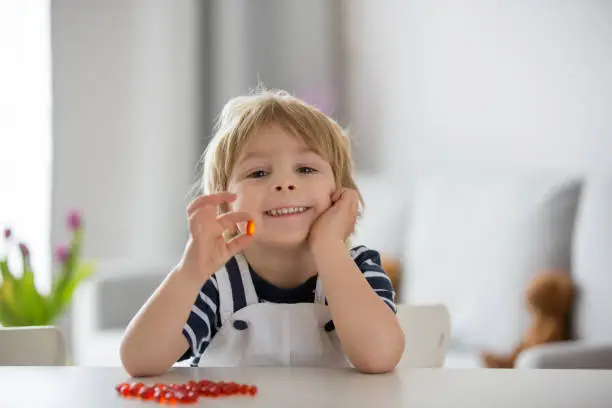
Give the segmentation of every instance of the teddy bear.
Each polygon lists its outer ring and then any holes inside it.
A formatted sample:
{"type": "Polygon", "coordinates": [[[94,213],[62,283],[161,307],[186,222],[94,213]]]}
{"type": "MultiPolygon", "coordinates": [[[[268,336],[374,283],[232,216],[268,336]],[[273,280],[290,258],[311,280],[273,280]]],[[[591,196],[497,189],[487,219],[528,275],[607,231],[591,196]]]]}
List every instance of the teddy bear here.
{"type": "Polygon", "coordinates": [[[402,271],[402,265],[400,260],[391,256],[383,254],[381,257],[381,266],[392,282],[392,286],[399,297],[400,282],[402,271]]]}
{"type": "Polygon", "coordinates": [[[560,271],[547,271],[537,275],[530,283],[526,291],[526,303],[531,319],[531,324],[517,346],[508,354],[496,354],[486,351],[482,351],[481,355],[485,368],[513,368],[518,355],[524,350],[534,346],[546,343],[568,340],[570,336],[569,332],[568,321],[569,314],[572,310],[575,293],[573,283],[569,275],[560,271]]]}

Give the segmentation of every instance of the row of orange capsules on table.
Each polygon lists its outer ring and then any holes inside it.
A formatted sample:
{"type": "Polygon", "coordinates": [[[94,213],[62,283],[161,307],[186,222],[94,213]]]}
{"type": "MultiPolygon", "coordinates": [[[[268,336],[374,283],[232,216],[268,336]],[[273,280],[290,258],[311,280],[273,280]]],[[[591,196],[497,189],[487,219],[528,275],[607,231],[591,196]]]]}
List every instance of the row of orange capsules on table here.
{"type": "Polygon", "coordinates": [[[248,395],[255,396],[258,390],[256,386],[252,385],[240,384],[233,382],[216,382],[204,379],[197,382],[192,380],[182,384],[169,384],[157,383],[151,386],[148,386],[140,382],[136,383],[124,383],[118,384],[115,388],[120,396],[136,398],[149,401],[155,401],[161,403],[196,403],[200,397],[217,397],[237,395],[248,395]]]}

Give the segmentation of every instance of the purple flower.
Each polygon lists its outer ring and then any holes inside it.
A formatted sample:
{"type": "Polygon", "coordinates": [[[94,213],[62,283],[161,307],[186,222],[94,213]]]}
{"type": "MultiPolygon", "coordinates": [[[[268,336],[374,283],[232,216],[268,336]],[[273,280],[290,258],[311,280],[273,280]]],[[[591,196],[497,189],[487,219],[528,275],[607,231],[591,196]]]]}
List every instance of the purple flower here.
{"type": "Polygon", "coordinates": [[[26,244],[22,243],[19,243],[19,249],[23,257],[29,257],[30,253],[30,252],[26,244]]]}
{"type": "Polygon", "coordinates": [[[56,248],[55,254],[57,261],[63,264],[67,261],[70,254],[69,250],[66,246],[62,245],[61,245],[56,248]]]}
{"type": "Polygon", "coordinates": [[[9,240],[12,235],[12,230],[9,228],[5,228],[3,234],[5,238],[5,239],[9,240]]]}
{"type": "Polygon", "coordinates": [[[68,228],[70,231],[74,231],[80,228],[82,224],[82,217],[79,211],[73,210],[68,215],[67,220],[68,228]]]}

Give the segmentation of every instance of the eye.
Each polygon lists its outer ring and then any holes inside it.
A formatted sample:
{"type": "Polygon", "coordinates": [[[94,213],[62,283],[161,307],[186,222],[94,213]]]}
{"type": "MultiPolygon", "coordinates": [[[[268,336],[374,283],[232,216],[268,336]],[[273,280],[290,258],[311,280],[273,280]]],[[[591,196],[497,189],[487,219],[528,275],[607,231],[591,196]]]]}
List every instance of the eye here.
{"type": "Polygon", "coordinates": [[[266,176],[268,173],[266,171],[262,170],[256,170],[248,175],[247,177],[250,178],[260,178],[266,176]]]}
{"type": "Polygon", "coordinates": [[[311,167],[304,166],[298,168],[298,172],[306,174],[316,173],[317,171],[317,170],[311,167]]]}

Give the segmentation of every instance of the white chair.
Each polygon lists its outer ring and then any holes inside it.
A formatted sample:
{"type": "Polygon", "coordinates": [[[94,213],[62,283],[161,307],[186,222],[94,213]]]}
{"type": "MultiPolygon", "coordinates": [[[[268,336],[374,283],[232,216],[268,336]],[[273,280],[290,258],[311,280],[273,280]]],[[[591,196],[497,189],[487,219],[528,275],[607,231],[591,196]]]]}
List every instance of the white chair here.
{"type": "Polygon", "coordinates": [[[443,305],[419,305],[397,304],[397,316],[405,336],[405,349],[399,367],[418,368],[438,368],[443,366],[450,338],[451,323],[448,309],[443,305]]]}
{"type": "Polygon", "coordinates": [[[58,328],[53,326],[33,326],[31,327],[4,327],[0,328],[0,365],[4,365],[15,366],[19,365],[52,366],[59,366],[66,365],[67,359],[66,343],[62,334],[58,328]]]}

